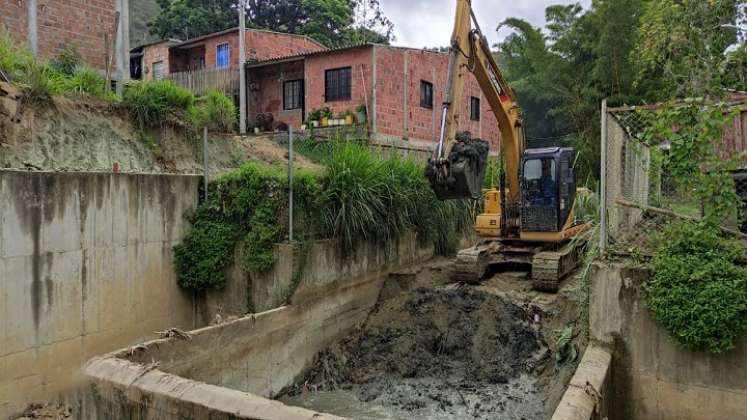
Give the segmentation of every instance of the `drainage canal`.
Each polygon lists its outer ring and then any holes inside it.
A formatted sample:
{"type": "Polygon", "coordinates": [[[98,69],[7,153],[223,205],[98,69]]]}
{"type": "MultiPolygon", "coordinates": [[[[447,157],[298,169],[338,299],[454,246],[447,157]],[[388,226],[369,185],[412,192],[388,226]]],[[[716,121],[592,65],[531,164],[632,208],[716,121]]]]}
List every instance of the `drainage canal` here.
{"type": "Polygon", "coordinates": [[[418,288],[379,303],[364,324],[343,340],[321,352],[303,378],[284,390],[277,399],[287,404],[361,420],[386,419],[545,419],[550,417],[568,380],[568,374],[558,374],[532,306],[515,302],[511,299],[481,288],[448,285],[418,288]]]}

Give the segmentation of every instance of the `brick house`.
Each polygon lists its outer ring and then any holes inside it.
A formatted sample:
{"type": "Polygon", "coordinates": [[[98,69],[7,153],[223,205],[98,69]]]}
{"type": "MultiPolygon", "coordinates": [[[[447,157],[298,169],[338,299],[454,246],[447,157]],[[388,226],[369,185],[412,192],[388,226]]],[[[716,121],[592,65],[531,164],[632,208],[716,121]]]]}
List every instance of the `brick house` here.
{"type": "MultiPolygon", "coordinates": [[[[234,28],[184,41],[172,39],[163,40],[141,46],[132,50],[131,71],[133,78],[141,78],[145,80],[152,80],[179,73],[194,72],[238,68],[239,35],[238,28],[234,28]]],[[[251,62],[261,60],[280,55],[291,55],[324,50],[324,46],[306,36],[254,29],[247,29],[245,35],[246,59],[251,62]]]]}
{"type": "Polygon", "coordinates": [[[87,64],[102,71],[105,67],[105,58],[106,50],[104,40],[104,33],[113,33],[116,7],[120,0],[0,0],[0,30],[6,30],[16,42],[27,44],[32,51],[43,57],[52,57],[67,47],[75,47],[87,64]]]}
{"type": "MultiPolygon", "coordinates": [[[[409,150],[432,150],[440,131],[441,106],[447,81],[448,53],[373,44],[365,44],[346,48],[279,57],[247,64],[247,115],[250,123],[254,123],[257,113],[272,113],[275,121],[287,123],[298,129],[312,110],[327,106],[336,114],[346,111],[354,111],[358,105],[367,104],[371,139],[409,150]]],[[[496,120],[474,77],[469,74],[460,106],[460,129],[490,142],[492,153],[499,149],[500,135],[496,120]]]]}

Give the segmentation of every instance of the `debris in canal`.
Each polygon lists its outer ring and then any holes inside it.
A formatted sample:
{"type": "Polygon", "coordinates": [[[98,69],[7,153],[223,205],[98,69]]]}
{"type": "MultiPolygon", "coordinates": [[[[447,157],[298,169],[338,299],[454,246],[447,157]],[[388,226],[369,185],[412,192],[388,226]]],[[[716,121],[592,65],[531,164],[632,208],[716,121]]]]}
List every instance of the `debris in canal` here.
{"type": "Polygon", "coordinates": [[[537,378],[553,371],[544,367],[553,365],[542,335],[532,323],[533,315],[522,307],[491,293],[479,289],[452,285],[433,288],[419,288],[378,304],[365,324],[347,338],[319,354],[317,360],[302,380],[284,392],[280,399],[286,402],[357,419],[447,419],[470,418],[484,419],[509,418],[539,419],[548,417],[554,407],[548,407],[537,378]]]}

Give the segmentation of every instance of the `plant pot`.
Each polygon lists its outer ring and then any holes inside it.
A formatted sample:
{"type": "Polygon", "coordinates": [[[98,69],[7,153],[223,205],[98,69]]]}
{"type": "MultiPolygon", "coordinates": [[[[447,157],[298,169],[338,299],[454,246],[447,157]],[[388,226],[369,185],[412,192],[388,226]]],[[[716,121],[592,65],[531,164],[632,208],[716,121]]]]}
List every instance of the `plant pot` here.
{"type": "Polygon", "coordinates": [[[302,124],[301,127],[301,131],[305,131],[307,129],[307,125],[306,124],[302,124]]]}
{"type": "Polygon", "coordinates": [[[328,126],[330,121],[328,117],[322,117],[321,120],[321,126],[324,127],[328,126]]]}
{"type": "Polygon", "coordinates": [[[258,127],[254,127],[254,134],[260,134],[260,128],[258,127]]]}
{"type": "Polygon", "coordinates": [[[357,112],[357,119],[359,124],[365,124],[366,122],[366,114],[364,111],[361,111],[357,112]]]}
{"type": "Polygon", "coordinates": [[[319,121],[311,121],[311,124],[312,128],[316,128],[319,127],[319,121]]]}
{"type": "Polygon", "coordinates": [[[345,118],[345,124],[348,125],[352,125],[353,123],[353,116],[351,115],[346,115],[345,118]]]}

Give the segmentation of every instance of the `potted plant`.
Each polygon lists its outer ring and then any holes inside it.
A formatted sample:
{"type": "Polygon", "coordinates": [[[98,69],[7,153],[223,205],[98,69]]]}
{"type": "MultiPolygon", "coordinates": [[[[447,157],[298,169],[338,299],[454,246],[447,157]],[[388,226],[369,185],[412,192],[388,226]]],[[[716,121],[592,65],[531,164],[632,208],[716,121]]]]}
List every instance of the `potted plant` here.
{"type": "Polygon", "coordinates": [[[344,125],[352,125],[354,121],[353,113],[349,110],[346,110],[340,114],[340,118],[344,120],[344,125]]]}
{"type": "Polygon", "coordinates": [[[325,107],[320,110],[320,115],[321,127],[325,127],[329,125],[329,121],[332,117],[332,112],[330,108],[329,107],[325,107]]]}
{"type": "Polygon", "coordinates": [[[357,120],[359,124],[365,124],[367,120],[367,108],[365,104],[360,104],[360,105],[356,107],[357,120]]]}
{"type": "Polygon", "coordinates": [[[314,109],[308,114],[307,119],[307,124],[314,128],[318,127],[321,119],[321,115],[322,111],[321,109],[314,109]]]}

